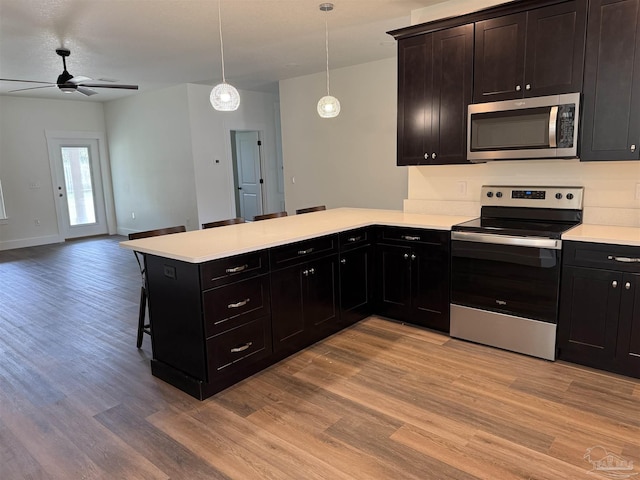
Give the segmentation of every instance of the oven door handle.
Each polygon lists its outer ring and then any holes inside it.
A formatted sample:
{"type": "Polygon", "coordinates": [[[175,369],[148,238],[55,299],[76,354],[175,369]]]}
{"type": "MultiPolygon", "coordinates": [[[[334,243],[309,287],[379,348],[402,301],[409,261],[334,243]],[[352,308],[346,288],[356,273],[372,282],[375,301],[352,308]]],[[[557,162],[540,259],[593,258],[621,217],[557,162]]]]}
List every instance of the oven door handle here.
{"type": "Polygon", "coordinates": [[[535,248],[541,248],[557,250],[561,250],[562,246],[562,241],[557,239],[544,238],[540,237],[526,237],[491,234],[468,232],[451,232],[451,240],[504,245],[508,245],[535,248]]]}

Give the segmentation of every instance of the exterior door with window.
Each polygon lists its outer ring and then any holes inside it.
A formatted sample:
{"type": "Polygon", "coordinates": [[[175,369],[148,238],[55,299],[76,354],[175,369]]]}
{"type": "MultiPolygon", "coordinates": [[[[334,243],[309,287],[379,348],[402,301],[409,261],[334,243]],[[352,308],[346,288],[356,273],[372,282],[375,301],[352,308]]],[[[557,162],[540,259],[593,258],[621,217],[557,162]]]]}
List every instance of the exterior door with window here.
{"type": "Polygon", "coordinates": [[[76,140],[62,139],[54,139],[50,149],[52,163],[55,168],[54,193],[57,203],[58,221],[61,235],[66,239],[106,234],[108,231],[100,165],[98,142],[92,139],[80,139],[76,140]]]}

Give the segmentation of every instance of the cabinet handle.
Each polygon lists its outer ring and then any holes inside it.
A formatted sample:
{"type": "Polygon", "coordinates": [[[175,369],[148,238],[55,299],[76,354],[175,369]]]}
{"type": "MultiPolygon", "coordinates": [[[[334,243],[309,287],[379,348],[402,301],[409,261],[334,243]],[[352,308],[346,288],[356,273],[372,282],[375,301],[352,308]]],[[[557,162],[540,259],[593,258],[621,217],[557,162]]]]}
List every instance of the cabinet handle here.
{"type": "Polygon", "coordinates": [[[415,260],[416,259],[416,255],[415,254],[411,254],[411,260],[415,260]]]}
{"type": "Polygon", "coordinates": [[[252,342],[247,342],[246,344],[236,347],[231,348],[231,353],[238,353],[246,350],[250,347],[252,346],[252,342]]]}
{"type": "Polygon", "coordinates": [[[610,255],[606,258],[608,258],[608,260],[613,260],[618,262],[627,263],[640,263],[640,258],[622,257],[614,256],[610,255]]]}
{"type": "Polygon", "coordinates": [[[226,273],[235,273],[240,272],[248,268],[248,265],[247,264],[239,266],[226,269],[226,273]]]}
{"type": "Polygon", "coordinates": [[[420,236],[416,236],[404,235],[401,237],[405,240],[414,241],[420,240],[421,237],[420,236]]]}
{"type": "Polygon", "coordinates": [[[526,90],[531,90],[531,85],[529,84],[528,83],[525,87],[526,90]]]}
{"type": "Polygon", "coordinates": [[[631,283],[630,282],[626,282],[625,284],[625,288],[626,290],[630,290],[631,286],[631,283]]]}
{"type": "Polygon", "coordinates": [[[312,276],[315,272],[315,269],[313,268],[312,268],[302,271],[303,275],[308,276],[311,274],[312,276]]]}
{"type": "Polygon", "coordinates": [[[349,242],[356,242],[361,240],[362,238],[362,236],[358,236],[354,237],[350,237],[346,240],[349,242]]]}
{"type": "Polygon", "coordinates": [[[228,309],[239,308],[246,305],[246,304],[250,302],[250,298],[247,298],[247,299],[240,301],[236,303],[232,303],[227,306],[228,309]]]}
{"type": "Polygon", "coordinates": [[[346,264],[346,259],[342,258],[340,262],[342,263],[340,264],[344,264],[342,265],[346,264]]]}
{"type": "Polygon", "coordinates": [[[515,88],[516,91],[521,91],[521,86],[519,85],[518,84],[515,88]]]}
{"type": "Polygon", "coordinates": [[[298,253],[298,255],[303,255],[311,253],[315,250],[313,249],[315,248],[311,247],[305,250],[300,250],[296,253],[298,253]]]}
{"type": "Polygon", "coordinates": [[[315,275],[315,270],[316,269],[313,268],[309,269],[309,273],[313,275],[314,273],[315,275]]]}
{"type": "Polygon", "coordinates": [[[636,145],[634,144],[633,143],[630,147],[630,151],[633,152],[637,151],[636,150],[636,145]]]}
{"type": "Polygon", "coordinates": [[[613,282],[612,280],[612,286],[613,288],[617,288],[618,282],[614,280],[613,282]]]}
{"type": "Polygon", "coordinates": [[[430,154],[429,153],[425,153],[424,155],[424,159],[427,160],[430,158],[430,154]]]}
{"type": "Polygon", "coordinates": [[[403,255],[404,259],[408,259],[409,258],[409,254],[406,253],[403,255]]]}
{"type": "Polygon", "coordinates": [[[432,153],[431,157],[432,159],[436,159],[437,154],[435,153],[436,152],[432,153]]]}

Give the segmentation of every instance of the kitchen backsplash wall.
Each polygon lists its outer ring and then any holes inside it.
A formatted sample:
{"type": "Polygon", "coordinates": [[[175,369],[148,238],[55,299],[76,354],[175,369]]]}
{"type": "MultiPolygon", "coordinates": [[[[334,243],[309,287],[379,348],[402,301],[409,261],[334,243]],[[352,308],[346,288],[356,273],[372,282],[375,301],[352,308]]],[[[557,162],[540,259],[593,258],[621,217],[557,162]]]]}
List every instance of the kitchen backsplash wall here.
{"type": "Polygon", "coordinates": [[[584,199],[584,222],[592,224],[630,226],[640,227],[640,162],[580,162],[576,160],[538,160],[534,161],[513,161],[468,165],[408,167],[408,197],[404,203],[404,211],[412,213],[478,215],[480,211],[480,190],[483,185],[530,185],[553,186],[583,186],[585,190],[584,199]]]}

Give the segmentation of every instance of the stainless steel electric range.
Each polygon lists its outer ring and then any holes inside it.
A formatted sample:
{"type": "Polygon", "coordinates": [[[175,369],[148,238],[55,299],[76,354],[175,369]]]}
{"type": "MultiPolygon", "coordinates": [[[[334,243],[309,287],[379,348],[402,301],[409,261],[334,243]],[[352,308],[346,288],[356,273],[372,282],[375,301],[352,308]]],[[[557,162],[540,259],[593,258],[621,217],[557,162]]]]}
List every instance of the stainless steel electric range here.
{"type": "Polygon", "coordinates": [[[451,242],[451,336],[550,360],[555,360],[562,248],[561,234],[582,222],[583,187],[574,187],[484,186],[482,190],[481,217],[452,227],[451,242]]]}

